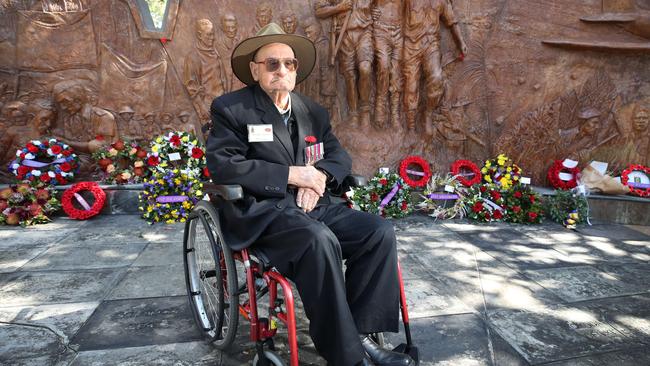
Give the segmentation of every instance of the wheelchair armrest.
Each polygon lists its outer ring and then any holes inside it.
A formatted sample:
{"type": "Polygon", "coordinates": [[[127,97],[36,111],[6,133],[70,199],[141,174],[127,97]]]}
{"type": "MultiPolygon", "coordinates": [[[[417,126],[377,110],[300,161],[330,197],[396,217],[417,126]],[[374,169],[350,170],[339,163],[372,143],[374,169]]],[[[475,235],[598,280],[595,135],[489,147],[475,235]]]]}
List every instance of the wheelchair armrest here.
{"type": "Polygon", "coordinates": [[[367,180],[366,177],[360,175],[354,174],[350,174],[344,179],[343,186],[350,187],[358,187],[363,186],[367,184],[367,180]]]}
{"type": "Polygon", "coordinates": [[[239,185],[220,185],[212,183],[204,183],[203,188],[204,192],[210,195],[214,195],[218,196],[227,201],[233,201],[238,200],[243,198],[243,188],[239,185]]]}

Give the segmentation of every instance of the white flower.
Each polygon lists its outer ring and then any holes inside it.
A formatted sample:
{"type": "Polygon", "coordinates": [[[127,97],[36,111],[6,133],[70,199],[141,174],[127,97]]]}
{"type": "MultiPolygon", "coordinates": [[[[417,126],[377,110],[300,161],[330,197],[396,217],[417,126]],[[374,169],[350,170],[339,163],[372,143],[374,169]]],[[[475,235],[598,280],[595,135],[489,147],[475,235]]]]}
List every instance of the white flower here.
{"type": "Polygon", "coordinates": [[[17,169],[20,167],[20,164],[15,163],[12,165],[12,169],[16,170],[17,169]]]}
{"type": "Polygon", "coordinates": [[[34,169],[31,172],[31,173],[33,176],[38,177],[42,174],[40,170],[34,169]]]}
{"type": "Polygon", "coordinates": [[[42,144],[40,140],[32,140],[32,144],[37,145],[35,146],[40,146],[42,144]]]}
{"type": "Polygon", "coordinates": [[[47,150],[47,154],[50,155],[54,155],[53,150],[52,152],[51,148],[48,148],[47,150]]]}
{"type": "Polygon", "coordinates": [[[52,178],[55,178],[56,174],[54,172],[50,171],[48,171],[48,176],[52,178]]]}
{"type": "Polygon", "coordinates": [[[22,150],[17,150],[16,152],[16,156],[19,157],[20,157],[21,153],[22,155],[22,150]]]}
{"type": "Polygon", "coordinates": [[[25,155],[25,159],[32,160],[35,158],[35,155],[31,154],[33,153],[28,153],[25,155]]]}
{"type": "Polygon", "coordinates": [[[50,138],[49,141],[50,144],[53,144],[57,142],[57,140],[53,138],[50,138]]]}

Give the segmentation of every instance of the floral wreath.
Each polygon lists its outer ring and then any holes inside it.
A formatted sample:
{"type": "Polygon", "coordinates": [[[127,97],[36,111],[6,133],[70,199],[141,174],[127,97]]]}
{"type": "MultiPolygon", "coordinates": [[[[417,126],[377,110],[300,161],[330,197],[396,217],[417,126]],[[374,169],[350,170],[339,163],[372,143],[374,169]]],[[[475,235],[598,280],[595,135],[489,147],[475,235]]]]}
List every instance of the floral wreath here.
{"type": "Polygon", "coordinates": [[[378,173],[370,179],[367,185],[353,190],[351,200],[363,211],[380,215],[383,217],[398,218],[404,217],[411,212],[411,199],[410,188],[399,175],[392,173],[378,173]]]}
{"type": "Polygon", "coordinates": [[[650,167],[645,166],[636,164],[633,164],[628,166],[621,174],[621,183],[627,186],[632,194],[643,197],[650,197],[650,184],[646,184],[635,182],[630,182],[629,178],[629,174],[635,171],[641,172],[647,176],[650,176],[650,167]]]}
{"type": "Polygon", "coordinates": [[[519,183],[522,171],[513,161],[503,154],[499,154],[496,159],[486,160],[485,164],[481,171],[483,175],[483,180],[488,183],[493,184],[506,190],[510,189],[515,184],[519,183]]]}
{"type": "Polygon", "coordinates": [[[109,184],[116,184],[139,183],[144,179],[148,172],[145,166],[145,161],[148,155],[146,151],[134,141],[123,140],[119,140],[109,145],[106,145],[92,155],[98,164],[102,172],[102,182],[109,184]]]}
{"type": "Polygon", "coordinates": [[[504,189],[491,184],[472,185],[464,202],[469,218],[478,221],[504,221],[516,223],[525,223],[530,224],[542,222],[543,215],[542,204],[539,194],[532,190],[531,186],[523,185],[518,185],[513,189],[504,189]]]}
{"type": "Polygon", "coordinates": [[[455,176],[448,174],[444,176],[433,174],[423,193],[425,193],[420,195],[424,200],[417,205],[420,210],[431,212],[429,216],[439,219],[463,218],[465,215],[465,210],[463,201],[467,193],[468,189],[457,180],[455,176]],[[453,204],[447,204],[453,200],[453,204]]]}
{"type": "Polygon", "coordinates": [[[70,218],[78,220],[86,220],[100,213],[106,201],[106,195],[96,182],[80,182],[65,190],[62,197],[62,206],[64,211],[70,218]],[[92,204],[90,204],[78,193],[84,191],[88,192],[93,196],[92,204]],[[73,198],[78,203],[81,208],[77,208],[73,202],[73,198]]]}
{"type": "Polygon", "coordinates": [[[547,178],[549,182],[553,188],[558,189],[566,190],[574,188],[577,186],[577,181],[580,171],[578,167],[569,168],[564,165],[562,160],[555,160],[553,164],[549,168],[547,174],[547,178]],[[573,175],[571,179],[567,181],[561,179],[559,174],[563,172],[573,175]]]}
{"type": "Polygon", "coordinates": [[[153,174],[164,174],[171,169],[179,169],[181,173],[198,178],[202,177],[209,178],[209,173],[206,164],[205,151],[203,147],[193,135],[186,132],[176,131],[157,137],[151,144],[151,151],[147,157],[147,165],[153,174]]]}
{"type": "Polygon", "coordinates": [[[42,140],[32,140],[27,143],[25,147],[16,151],[16,158],[9,166],[10,171],[16,176],[18,180],[27,180],[35,184],[39,182],[51,185],[66,184],[74,178],[74,173],[78,168],[78,158],[70,146],[53,138],[42,140]]]}
{"type": "Polygon", "coordinates": [[[30,225],[47,223],[51,221],[49,216],[60,208],[60,203],[54,195],[54,191],[52,187],[41,183],[36,187],[26,183],[20,183],[0,190],[0,224],[28,226],[30,225]]]}
{"type": "Polygon", "coordinates": [[[429,180],[431,176],[431,172],[429,167],[429,163],[421,157],[417,156],[409,156],[400,162],[399,174],[406,184],[412,187],[422,187],[426,185],[429,180]],[[421,171],[411,170],[408,168],[413,165],[418,166],[421,171]],[[408,175],[413,175],[421,177],[418,179],[413,179],[408,175]]]}
{"type": "Polygon", "coordinates": [[[468,160],[457,160],[451,164],[451,172],[455,179],[467,188],[475,184],[479,184],[482,178],[481,176],[481,172],[476,164],[468,160]],[[466,178],[468,176],[472,177],[470,179],[466,178]]]}
{"type": "Polygon", "coordinates": [[[182,172],[178,169],[172,169],[162,174],[158,174],[144,181],[144,190],[139,196],[140,205],[138,210],[142,211],[142,218],[152,224],[156,222],[162,222],[171,223],[179,221],[185,222],[194,205],[203,198],[202,184],[197,178],[182,172]]]}

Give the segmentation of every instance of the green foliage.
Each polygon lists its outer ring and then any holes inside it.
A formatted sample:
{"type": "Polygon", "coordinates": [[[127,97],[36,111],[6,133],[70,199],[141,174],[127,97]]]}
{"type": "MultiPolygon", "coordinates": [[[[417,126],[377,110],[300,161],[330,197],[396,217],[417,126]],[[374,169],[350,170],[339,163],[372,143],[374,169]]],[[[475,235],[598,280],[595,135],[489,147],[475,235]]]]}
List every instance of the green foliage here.
{"type": "Polygon", "coordinates": [[[545,201],[545,210],[549,218],[558,223],[563,223],[565,219],[567,219],[569,213],[576,211],[578,214],[577,223],[584,223],[588,215],[587,206],[587,201],[585,196],[576,194],[572,191],[556,190],[554,196],[547,197],[545,201]]]}
{"type": "Polygon", "coordinates": [[[542,222],[543,213],[541,200],[539,194],[527,185],[515,184],[506,188],[500,187],[494,184],[482,184],[472,186],[467,195],[463,200],[468,214],[468,218],[474,220],[488,222],[501,221],[528,224],[537,224],[542,222]]]}
{"type": "Polygon", "coordinates": [[[148,6],[153,21],[156,28],[161,29],[163,24],[167,4],[167,0],[145,0],[148,6]]]}
{"type": "Polygon", "coordinates": [[[386,217],[395,218],[401,218],[406,216],[411,213],[412,209],[411,200],[411,191],[409,187],[399,175],[393,173],[389,174],[383,174],[379,173],[371,178],[367,185],[354,190],[352,201],[359,206],[361,210],[386,217]],[[387,197],[396,186],[399,187],[388,203],[382,209],[381,201],[387,197]]]}

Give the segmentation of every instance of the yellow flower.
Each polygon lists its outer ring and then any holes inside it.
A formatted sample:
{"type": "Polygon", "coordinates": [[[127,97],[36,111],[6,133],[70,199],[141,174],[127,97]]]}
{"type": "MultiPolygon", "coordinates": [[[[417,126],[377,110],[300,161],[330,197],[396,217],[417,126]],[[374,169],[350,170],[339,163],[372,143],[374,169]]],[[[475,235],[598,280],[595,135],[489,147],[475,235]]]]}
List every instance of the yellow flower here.
{"type": "Polygon", "coordinates": [[[519,176],[514,176],[513,179],[514,180],[516,181],[519,180],[519,176]]]}
{"type": "Polygon", "coordinates": [[[112,148],[108,151],[109,156],[115,156],[119,153],[118,152],[116,149],[112,148]]]}
{"type": "Polygon", "coordinates": [[[506,174],[505,177],[506,179],[510,180],[511,179],[511,175],[510,174],[506,174]]]}
{"type": "Polygon", "coordinates": [[[186,218],[181,218],[180,221],[182,223],[186,222],[186,218]]]}
{"type": "Polygon", "coordinates": [[[154,145],[153,147],[152,145],[152,149],[151,147],[152,152],[157,153],[159,151],[159,147],[158,145],[154,145]]]}
{"type": "Polygon", "coordinates": [[[189,137],[186,135],[182,137],[181,140],[181,141],[186,142],[190,141],[189,140],[189,137]]]}
{"type": "Polygon", "coordinates": [[[505,160],[502,159],[498,159],[498,164],[499,166],[503,166],[505,164],[505,160]]]}
{"type": "Polygon", "coordinates": [[[173,169],[173,173],[176,174],[178,174],[178,169],[173,169]]]}
{"type": "Polygon", "coordinates": [[[175,180],[174,178],[174,183],[177,185],[181,185],[181,180],[177,178],[175,180]]]}
{"type": "Polygon", "coordinates": [[[485,175],[484,178],[484,180],[488,182],[492,182],[492,180],[490,176],[489,175],[485,175]]]}
{"type": "Polygon", "coordinates": [[[158,137],[158,139],[157,137],[155,141],[157,141],[155,142],[159,144],[163,142],[163,141],[162,137],[158,137]]]}
{"type": "Polygon", "coordinates": [[[166,167],[169,165],[165,162],[163,162],[158,166],[162,167],[166,167]]]}
{"type": "Polygon", "coordinates": [[[203,196],[203,194],[201,190],[197,190],[196,192],[196,196],[203,196]]]}
{"type": "Polygon", "coordinates": [[[182,207],[187,210],[189,210],[191,207],[191,203],[189,201],[185,201],[182,203],[182,207]]]}
{"type": "Polygon", "coordinates": [[[510,181],[504,177],[500,179],[501,186],[505,189],[508,189],[510,186],[510,181]]]}
{"type": "Polygon", "coordinates": [[[512,170],[512,168],[511,167],[507,167],[506,171],[509,172],[513,171],[512,170]]]}
{"type": "Polygon", "coordinates": [[[169,219],[165,221],[167,222],[166,223],[170,224],[174,223],[174,220],[173,219],[169,219]]]}
{"type": "Polygon", "coordinates": [[[485,167],[490,167],[491,165],[491,164],[490,160],[486,160],[485,165],[485,167]]]}
{"type": "Polygon", "coordinates": [[[153,210],[154,209],[150,206],[147,207],[147,212],[152,212],[153,210]]]}
{"type": "Polygon", "coordinates": [[[485,174],[486,174],[488,170],[486,169],[488,168],[483,167],[481,170],[482,173],[485,174]]]}

